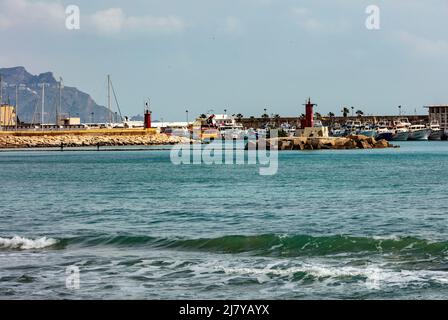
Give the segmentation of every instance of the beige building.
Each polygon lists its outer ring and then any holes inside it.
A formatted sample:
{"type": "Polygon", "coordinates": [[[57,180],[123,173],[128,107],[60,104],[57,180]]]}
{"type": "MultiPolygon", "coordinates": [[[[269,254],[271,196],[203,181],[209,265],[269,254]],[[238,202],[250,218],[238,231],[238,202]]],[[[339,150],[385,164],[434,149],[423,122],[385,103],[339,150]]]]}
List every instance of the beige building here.
{"type": "Polygon", "coordinates": [[[59,125],[67,126],[76,125],[80,125],[81,123],[81,119],[78,117],[71,117],[69,118],[65,118],[59,119],[59,125]]]}
{"type": "Polygon", "coordinates": [[[429,110],[429,117],[430,121],[438,121],[440,125],[441,129],[448,130],[448,105],[429,105],[431,106],[426,106],[429,110]]]}
{"type": "Polygon", "coordinates": [[[14,106],[6,105],[1,105],[0,108],[0,126],[15,126],[16,124],[16,117],[15,108],[14,106]]]}

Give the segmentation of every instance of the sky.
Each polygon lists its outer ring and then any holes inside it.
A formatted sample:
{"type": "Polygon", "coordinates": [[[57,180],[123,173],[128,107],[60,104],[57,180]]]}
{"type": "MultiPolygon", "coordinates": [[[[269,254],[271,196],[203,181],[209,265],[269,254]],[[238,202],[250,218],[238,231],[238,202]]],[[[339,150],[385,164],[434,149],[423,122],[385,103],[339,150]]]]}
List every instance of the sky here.
{"type": "Polygon", "coordinates": [[[107,92],[106,75],[110,73],[123,113],[127,115],[142,113],[144,99],[150,96],[154,118],[182,122],[188,109],[190,117],[211,111],[215,113],[241,113],[246,116],[261,116],[265,107],[271,115],[295,116],[303,113],[303,104],[308,96],[316,103],[318,112],[340,114],[343,106],[362,110],[366,114],[398,114],[398,104],[406,114],[425,114],[424,105],[448,103],[448,84],[445,80],[448,67],[448,2],[444,0],[389,0],[385,1],[341,0],[135,0],[71,0],[65,1],[35,0],[0,0],[0,67],[23,66],[33,74],[49,71],[63,78],[66,85],[75,86],[91,95],[100,105],[105,105],[107,92]],[[66,7],[74,4],[80,8],[80,30],[66,29],[66,7]],[[370,30],[366,26],[368,5],[376,5],[380,10],[380,30],[370,30]]]}

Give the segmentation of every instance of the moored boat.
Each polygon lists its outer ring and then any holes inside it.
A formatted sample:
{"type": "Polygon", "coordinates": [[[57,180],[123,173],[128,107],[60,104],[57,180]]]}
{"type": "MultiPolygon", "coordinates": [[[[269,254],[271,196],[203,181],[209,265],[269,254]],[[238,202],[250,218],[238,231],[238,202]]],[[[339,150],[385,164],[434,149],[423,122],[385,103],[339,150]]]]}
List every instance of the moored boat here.
{"type": "Polygon", "coordinates": [[[385,139],[385,140],[389,141],[392,139],[393,133],[389,128],[388,122],[384,120],[379,122],[378,123],[376,127],[376,139],[379,140],[385,139]]]}
{"type": "Polygon", "coordinates": [[[416,141],[426,141],[428,140],[431,133],[431,129],[426,128],[426,126],[422,125],[413,125],[411,126],[410,127],[409,140],[416,141]]]}
{"type": "Polygon", "coordinates": [[[429,140],[442,140],[444,132],[443,131],[440,127],[439,123],[435,121],[429,125],[429,130],[430,128],[431,132],[429,136],[429,140]]]}
{"type": "Polygon", "coordinates": [[[377,140],[382,140],[384,139],[388,141],[391,141],[393,136],[393,132],[387,128],[383,127],[377,128],[377,132],[376,137],[377,140]]]}
{"type": "Polygon", "coordinates": [[[394,121],[394,127],[393,132],[392,141],[407,141],[409,138],[409,130],[408,125],[410,126],[409,122],[408,124],[406,117],[404,122],[403,120],[394,121]]]}
{"type": "Polygon", "coordinates": [[[409,130],[401,129],[395,129],[395,130],[392,136],[391,140],[394,141],[407,141],[409,138],[409,134],[410,134],[409,130]]]}

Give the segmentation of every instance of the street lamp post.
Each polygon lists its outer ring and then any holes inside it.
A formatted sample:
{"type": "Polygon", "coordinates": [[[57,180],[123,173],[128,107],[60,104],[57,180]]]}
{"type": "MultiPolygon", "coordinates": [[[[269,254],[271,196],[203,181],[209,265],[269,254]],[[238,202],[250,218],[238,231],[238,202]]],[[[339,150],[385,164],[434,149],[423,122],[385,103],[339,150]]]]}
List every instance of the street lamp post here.
{"type": "Polygon", "coordinates": [[[190,111],[186,110],[186,116],[187,124],[188,126],[189,118],[189,112],[190,111]]]}

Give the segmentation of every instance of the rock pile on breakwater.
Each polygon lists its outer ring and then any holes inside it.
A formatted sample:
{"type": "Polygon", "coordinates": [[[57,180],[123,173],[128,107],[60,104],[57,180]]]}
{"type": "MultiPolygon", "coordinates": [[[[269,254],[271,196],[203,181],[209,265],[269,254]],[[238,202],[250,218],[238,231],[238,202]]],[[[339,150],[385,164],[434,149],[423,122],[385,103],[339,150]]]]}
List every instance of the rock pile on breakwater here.
{"type": "Polygon", "coordinates": [[[35,148],[66,147],[78,147],[101,146],[140,146],[163,145],[170,145],[184,143],[189,143],[190,139],[182,137],[168,136],[164,134],[155,134],[153,135],[59,135],[49,136],[45,135],[39,136],[28,136],[0,135],[0,148],[35,148]]]}
{"type": "MultiPolygon", "coordinates": [[[[388,142],[387,140],[377,140],[374,138],[361,135],[354,135],[346,137],[339,137],[319,138],[309,137],[311,138],[303,137],[293,137],[270,139],[266,139],[266,145],[269,149],[271,144],[276,142],[279,150],[319,150],[332,149],[336,150],[351,149],[372,149],[393,148],[397,147],[388,142]]],[[[258,143],[249,141],[245,148],[256,148],[258,143]]]]}

